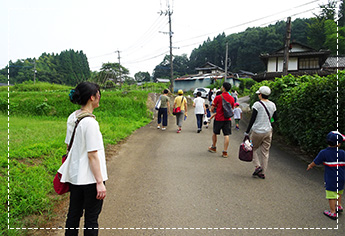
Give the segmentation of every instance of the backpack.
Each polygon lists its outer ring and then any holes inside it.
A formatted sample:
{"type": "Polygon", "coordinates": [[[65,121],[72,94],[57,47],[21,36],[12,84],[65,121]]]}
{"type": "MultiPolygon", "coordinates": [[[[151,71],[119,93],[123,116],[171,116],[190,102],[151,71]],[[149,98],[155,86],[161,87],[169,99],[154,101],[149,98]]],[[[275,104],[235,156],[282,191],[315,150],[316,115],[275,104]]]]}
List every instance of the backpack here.
{"type": "Polygon", "coordinates": [[[233,110],[231,104],[224,99],[223,95],[221,95],[222,99],[222,103],[224,115],[225,119],[232,118],[230,117],[234,116],[233,110]]]}

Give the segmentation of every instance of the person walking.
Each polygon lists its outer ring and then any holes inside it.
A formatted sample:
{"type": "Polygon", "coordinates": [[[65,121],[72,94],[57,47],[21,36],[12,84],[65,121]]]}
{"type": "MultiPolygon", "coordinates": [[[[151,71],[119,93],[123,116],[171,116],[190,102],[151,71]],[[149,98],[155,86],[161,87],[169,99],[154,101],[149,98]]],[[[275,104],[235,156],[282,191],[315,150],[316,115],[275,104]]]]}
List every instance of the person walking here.
{"type": "Polygon", "coordinates": [[[231,104],[232,110],[234,107],[234,99],[229,93],[230,88],[231,90],[231,84],[227,82],[224,82],[222,88],[221,87],[222,94],[215,97],[212,103],[211,110],[212,113],[216,108],[216,113],[213,128],[212,142],[212,146],[208,148],[208,151],[215,153],[216,152],[217,136],[218,135],[220,135],[220,131],[222,130],[224,137],[224,148],[222,153],[222,157],[226,158],[228,157],[228,153],[227,151],[229,143],[229,136],[231,133],[231,118],[225,118],[224,116],[224,112],[222,102],[223,99],[227,101],[227,102],[231,104]]]}
{"type": "Polygon", "coordinates": [[[271,145],[272,137],[272,131],[271,116],[277,121],[276,112],[276,105],[271,101],[267,99],[271,93],[271,89],[267,86],[263,86],[255,93],[258,95],[259,101],[255,102],[253,105],[252,115],[245,134],[247,137],[251,131],[250,138],[253,144],[253,163],[255,167],[255,170],[252,177],[258,177],[265,180],[265,175],[267,170],[269,155],[269,150],[271,145]]]}
{"type": "Polygon", "coordinates": [[[235,124],[236,126],[236,130],[239,130],[239,123],[242,118],[242,111],[240,107],[239,108],[239,103],[235,102],[235,109],[233,110],[234,114],[235,124]]]}
{"type": "Polygon", "coordinates": [[[163,92],[163,96],[162,94],[160,98],[161,100],[161,105],[158,111],[158,124],[157,128],[160,129],[160,125],[162,122],[162,131],[166,130],[166,129],[168,122],[168,114],[170,114],[170,107],[169,98],[168,96],[169,90],[165,89],[163,92]]]}
{"type": "Polygon", "coordinates": [[[201,99],[201,92],[197,92],[197,98],[193,101],[194,112],[196,116],[197,122],[197,126],[198,128],[197,133],[200,133],[202,129],[203,122],[203,118],[206,113],[205,101],[202,97],[201,99]]]}
{"type": "Polygon", "coordinates": [[[178,90],[178,96],[175,98],[173,108],[174,109],[180,106],[181,112],[177,114],[176,115],[177,133],[180,133],[182,129],[182,124],[185,116],[187,116],[187,99],[183,96],[183,92],[182,90],[178,90]]]}
{"type": "Polygon", "coordinates": [[[69,183],[70,193],[70,200],[66,223],[65,235],[78,235],[78,231],[80,220],[84,212],[84,235],[98,235],[98,218],[102,208],[104,198],[106,197],[106,191],[105,182],[108,178],[107,173],[104,147],[102,135],[96,117],[92,114],[94,109],[98,107],[101,98],[100,87],[96,84],[88,82],[81,82],[75,89],[71,90],[69,96],[72,103],[81,105],[81,109],[75,111],[68,117],[67,124],[67,130],[65,142],[68,146],[70,140],[77,120],[83,118],[78,125],[75,132],[74,141],[67,158],[58,171],[62,176],[60,182],[69,183]]]}
{"type": "Polygon", "coordinates": [[[326,198],[329,201],[330,211],[326,210],[322,213],[333,220],[337,220],[337,212],[342,213],[343,211],[342,201],[342,197],[344,190],[345,163],[345,151],[340,148],[341,144],[345,141],[345,136],[337,131],[332,131],[328,133],[326,139],[328,144],[328,148],[321,150],[315,159],[308,165],[307,170],[311,169],[317,165],[323,164],[325,167],[324,172],[324,177],[326,193],[326,198]]]}

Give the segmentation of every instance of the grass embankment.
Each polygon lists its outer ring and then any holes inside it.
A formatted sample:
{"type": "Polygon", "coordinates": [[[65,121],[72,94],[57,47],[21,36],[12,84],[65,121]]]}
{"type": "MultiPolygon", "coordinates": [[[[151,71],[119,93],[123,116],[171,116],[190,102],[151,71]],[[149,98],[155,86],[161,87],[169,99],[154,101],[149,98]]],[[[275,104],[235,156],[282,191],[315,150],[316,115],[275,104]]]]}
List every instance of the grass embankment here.
{"type": "MultiPolygon", "coordinates": [[[[45,223],[42,219],[49,220],[49,217],[53,217],[53,208],[61,198],[53,190],[52,181],[57,170],[61,164],[61,156],[67,151],[64,142],[66,130],[66,122],[68,115],[79,107],[68,101],[68,87],[65,91],[45,92],[9,92],[10,104],[9,132],[8,134],[7,97],[7,92],[0,92],[0,120],[1,124],[0,131],[0,159],[1,167],[0,178],[1,192],[0,198],[4,200],[0,207],[2,213],[0,221],[0,234],[17,235],[27,235],[27,230],[7,230],[8,226],[12,228],[33,228],[45,223]],[[46,217],[38,217],[43,215],[46,217]]],[[[129,135],[135,130],[147,124],[150,120],[151,115],[146,106],[148,91],[116,92],[103,92],[99,108],[95,109],[94,113],[98,120],[103,137],[105,146],[109,144],[115,144],[129,135]]]]}

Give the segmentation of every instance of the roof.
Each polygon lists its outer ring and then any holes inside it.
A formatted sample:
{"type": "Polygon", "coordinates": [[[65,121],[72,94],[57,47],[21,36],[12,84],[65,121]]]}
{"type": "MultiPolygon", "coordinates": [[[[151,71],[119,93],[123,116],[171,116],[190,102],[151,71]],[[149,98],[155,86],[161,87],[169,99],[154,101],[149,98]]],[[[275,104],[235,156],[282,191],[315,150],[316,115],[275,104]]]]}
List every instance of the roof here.
{"type": "Polygon", "coordinates": [[[205,70],[216,69],[222,71],[223,71],[225,70],[220,67],[213,64],[209,62],[205,63],[202,67],[194,69],[196,70],[199,71],[205,70]]]}
{"type": "Polygon", "coordinates": [[[165,79],[157,78],[156,81],[162,83],[168,83],[171,81],[169,79],[165,79]]]}
{"type": "MultiPolygon", "coordinates": [[[[293,42],[291,43],[290,44],[290,49],[294,48],[294,45],[299,46],[303,49],[306,49],[303,51],[318,51],[304,44],[297,42],[293,42]]],[[[283,51],[284,53],[285,46],[273,52],[274,53],[280,53],[278,52],[283,51]]]]}
{"type": "Polygon", "coordinates": [[[326,69],[331,68],[345,68],[345,56],[335,57],[337,56],[330,56],[330,58],[329,56],[325,62],[322,67],[326,69]]]}

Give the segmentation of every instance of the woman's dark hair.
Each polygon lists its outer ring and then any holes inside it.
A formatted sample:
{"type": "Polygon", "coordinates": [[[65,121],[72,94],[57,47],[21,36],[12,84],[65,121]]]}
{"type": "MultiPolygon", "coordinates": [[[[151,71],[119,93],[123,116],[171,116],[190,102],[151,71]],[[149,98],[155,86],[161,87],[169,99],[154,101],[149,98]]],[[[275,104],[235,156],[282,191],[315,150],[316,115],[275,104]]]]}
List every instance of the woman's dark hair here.
{"type": "Polygon", "coordinates": [[[163,93],[166,94],[170,93],[169,92],[169,90],[168,89],[164,89],[163,93]]]}
{"type": "Polygon", "coordinates": [[[82,105],[86,105],[91,96],[96,95],[99,90],[100,93],[100,88],[98,84],[87,82],[83,82],[79,84],[78,84],[76,88],[71,90],[69,95],[71,103],[82,105]]]}

